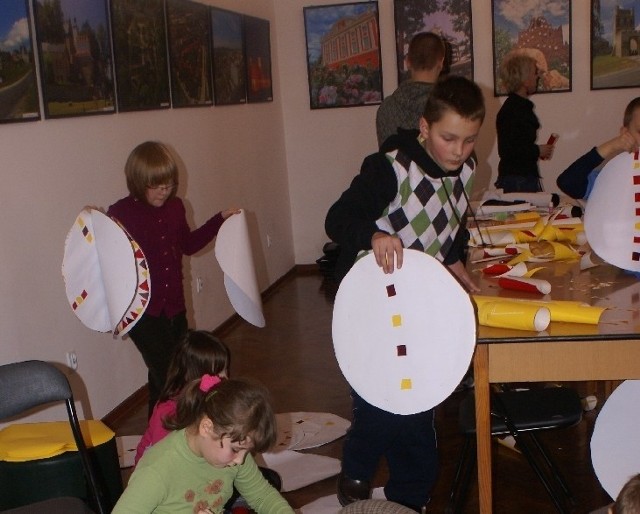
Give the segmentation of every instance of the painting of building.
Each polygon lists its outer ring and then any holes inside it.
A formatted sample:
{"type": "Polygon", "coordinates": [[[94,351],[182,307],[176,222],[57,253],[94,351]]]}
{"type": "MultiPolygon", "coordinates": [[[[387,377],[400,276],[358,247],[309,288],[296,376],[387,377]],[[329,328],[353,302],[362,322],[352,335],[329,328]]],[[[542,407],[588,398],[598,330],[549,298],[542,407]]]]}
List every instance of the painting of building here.
{"type": "Polygon", "coordinates": [[[355,65],[378,68],[380,64],[380,46],[377,14],[373,11],[368,11],[356,16],[343,18],[335,23],[329,32],[322,37],[322,61],[325,66],[335,69],[343,65],[351,66],[355,65]]]}

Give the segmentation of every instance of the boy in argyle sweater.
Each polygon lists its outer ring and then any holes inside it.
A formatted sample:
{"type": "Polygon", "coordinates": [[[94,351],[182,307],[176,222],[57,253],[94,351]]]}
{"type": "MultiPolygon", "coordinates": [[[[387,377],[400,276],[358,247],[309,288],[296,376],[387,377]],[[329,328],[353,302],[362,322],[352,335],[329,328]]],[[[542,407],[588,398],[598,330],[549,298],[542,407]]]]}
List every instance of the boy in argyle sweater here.
{"type": "MultiPolygon", "coordinates": [[[[402,130],[387,140],[379,152],[365,158],[359,174],[328,212],[325,223],[327,235],[341,247],[336,272],[338,279],[343,278],[362,251],[372,251],[382,272],[389,273],[402,266],[403,248],[419,249],[440,260],[469,292],[477,292],[478,288],[467,273],[461,260],[462,230],[476,164],[471,156],[485,113],[484,100],[480,88],[470,80],[457,76],[447,76],[436,83],[427,102],[419,130],[402,130]]],[[[385,487],[386,499],[408,506],[419,513],[428,500],[437,475],[438,463],[433,410],[411,415],[392,414],[371,405],[353,391],[353,422],[344,444],[342,470],[338,482],[338,498],[343,505],[369,497],[371,480],[382,456],[386,457],[389,469],[389,479],[385,487]]]]}

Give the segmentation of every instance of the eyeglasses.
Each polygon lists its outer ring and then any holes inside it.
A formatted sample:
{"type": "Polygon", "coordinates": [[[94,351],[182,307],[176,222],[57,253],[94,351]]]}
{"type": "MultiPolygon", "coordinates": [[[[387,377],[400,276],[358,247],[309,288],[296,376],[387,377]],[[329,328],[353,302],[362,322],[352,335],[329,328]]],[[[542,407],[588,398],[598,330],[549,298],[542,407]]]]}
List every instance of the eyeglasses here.
{"type": "Polygon", "coordinates": [[[151,186],[147,186],[148,189],[155,191],[165,192],[169,192],[173,190],[176,186],[178,184],[172,183],[168,184],[159,185],[151,186]]]}

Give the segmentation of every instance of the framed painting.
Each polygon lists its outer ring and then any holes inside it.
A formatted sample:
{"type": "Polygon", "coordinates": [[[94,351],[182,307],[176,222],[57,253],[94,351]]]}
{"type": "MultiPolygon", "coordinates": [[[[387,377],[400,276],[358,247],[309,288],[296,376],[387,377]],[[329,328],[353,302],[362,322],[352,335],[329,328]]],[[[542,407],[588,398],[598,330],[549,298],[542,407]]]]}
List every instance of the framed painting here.
{"type": "Polygon", "coordinates": [[[134,111],[166,108],[170,108],[169,78],[167,52],[167,41],[165,29],[164,4],[163,0],[111,0],[112,35],[114,52],[117,90],[117,105],[119,111],[134,111]]]}
{"type": "Polygon", "coordinates": [[[206,5],[188,0],[166,0],[166,8],[168,35],[172,107],[209,106],[213,104],[211,68],[211,31],[209,9],[206,5]]]}
{"type": "Polygon", "coordinates": [[[111,114],[115,112],[115,93],[107,0],[34,0],[34,9],[36,36],[39,58],[44,110],[45,118],[52,118],[100,114],[111,114]]]}
{"type": "Polygon", "coordinates": [[[637,27],[640,23],[640,0],[619,0],[615,2],[604,0],[591,0],[591,89],[626,88],[640,86],[640,63],[638,59],[640,52],[640,31],[637,27]]]}
{"type": "Polygon", "coordinates": [[[247,91],[247,102],[251,103],[272,101],[273,97],[272,88],[271,59],[270,48],[270,25],[268,20],[258,18],[249,16],[244,16],[244,35],[247,91]]]}
{"type": "Polygon", "coordinates": [[[213,61],[214,99],[215,105],[245,104],[247,99],[246,74],[243,29],[243,18],[241,14],[217,8],[211,7],[212,45],[213,61]]]}
{"type": "Polygon", "coordinates": [[[29,11],[27,0],[4,0],[0,12],[0,123],[40,120],[39,96],[34,61],[34,55],[29,11]]]}
{"type": "Polygon", "coordinates": [[[310,105],[311,109],[360,106],[380,104],[382,100],[382,78],[379,27],[378,1],[352,3],[304,7],[304,14],[310,105]]]}
{"type": "Polygon", "coordinates": [[[566,92],[572,90],[571,39],[571,0],[538,0],[534,2],[520,2],[516,0],[492,0],[493,33],[494,89],[495,96],[507,95],[507,93],[499,78],[500,64],[512,53],[521,53],[532,56],[536,61],[540,76],[537,93],[566,92]]]}
{"type": "Polygon", "coordinates": [[[394,0],[394,15],[398,80],[398,85],[409,77],[409,72],[406,66],[406,57],[411,39],[420,32],[431,32],[439,34],[443,39],[446,46],[445,65],[443,72],[464,76],[473,81],[473,48],[471,6],[471,0],[460,0],[453,2],[445,2],[434,0],[394,0]]]}

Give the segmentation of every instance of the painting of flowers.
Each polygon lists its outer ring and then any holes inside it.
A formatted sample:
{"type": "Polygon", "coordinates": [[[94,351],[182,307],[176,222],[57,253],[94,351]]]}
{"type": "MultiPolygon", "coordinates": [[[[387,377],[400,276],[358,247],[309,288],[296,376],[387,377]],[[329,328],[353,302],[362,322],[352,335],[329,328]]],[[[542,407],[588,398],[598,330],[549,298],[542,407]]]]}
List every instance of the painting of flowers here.
{"type": "Polygon", "coordinates": [[[379,104],[382,99],[382,80],[378,15],[378,2],[359,2],[355,3],[308,7],[304,7],[304,13],[310,100],[311,109],[358,106],[379,104]]]}

